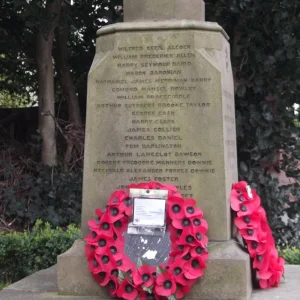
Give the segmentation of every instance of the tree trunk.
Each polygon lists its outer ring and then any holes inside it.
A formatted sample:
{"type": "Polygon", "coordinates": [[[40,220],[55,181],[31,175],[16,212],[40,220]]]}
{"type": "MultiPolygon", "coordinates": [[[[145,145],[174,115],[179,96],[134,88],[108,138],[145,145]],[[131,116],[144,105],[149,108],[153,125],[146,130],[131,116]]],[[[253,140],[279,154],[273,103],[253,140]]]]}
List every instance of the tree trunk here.
{"type": "MultiPolygon", "coordinates": [[[[55,52],[56,69],[58,73],[61,86],[66,100],[68,105],[68,113],[70,122],[71,122],[77,126],[81,126],[82,122],[78,98],[72,77],[68,61],[68,36],[69,32],[68,27],[66,20],[64,20],[59,28],[57,32],[57,48],[55,52]]],[[[62,7],[64,13],[66,13],[68,8],[66,7],[66,3],[62,7]]]]}
{"type": "Polygon", "coordinates": [[[39,112],[39,128],[42,140],[42,162],[46,165],[52,166],[56,165],[57,160],[57,156],[55,126],[55,111],[54,74],[52,56],[52,51],[54,36],[54,32],[59,20],[61,7],[61,0],[47,0],[46,9],[46,18],[41,21],[37,36],[37,54],[36,54],[38,74],[38,83],[39,87],[38,90],[39,112]]]}
{"type": "MultiPolygon", "coordinates": [[[[68,40],[69,28],[65,17],[57,31],[57,39],[55,55],[56,69],[58,73],[59,77],[60,84],[62,88],[64,96],[67,102],[68,108],[69,121],[74,125],[73,130],[82,130],[82,122],[79,104],[78,98],[72,77],[68,60],[68,40]]],[[[74,149],[74,145],[71,140],[67,139],[67,148],[64,157],[64,168],[67,170],[70,166],[73,154],[74,149]]],[[[66,4],[62,4],[62,13],[67,14],[69,8],[66,4]]]]}

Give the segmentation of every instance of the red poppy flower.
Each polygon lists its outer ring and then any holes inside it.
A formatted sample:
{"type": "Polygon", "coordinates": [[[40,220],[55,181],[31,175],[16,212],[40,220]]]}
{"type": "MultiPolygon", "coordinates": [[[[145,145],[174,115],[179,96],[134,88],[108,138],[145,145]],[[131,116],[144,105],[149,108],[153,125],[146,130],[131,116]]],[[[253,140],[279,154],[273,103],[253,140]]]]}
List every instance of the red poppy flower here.
{"type": "Polygon", "coordinates": [[[265,271],[259,271],[258,274],[259,279],[260,277],[259,283],[261,288],[265,289],[266,288],[274,287],[278,287],[280,280],[284,273],[284,259],[280,258],[280,257],[276,259],[277,258],[273,257],[270,262],[269,270],[265,271]]]}
{"type": "Polygon", "coordinates": [[[263,254],[259,254],[254,257],[253,266],[253,268],[260,270],[263,272],[263,270],[267,271],[268,267],[269,269],[270,260],[272,256],[271,251],[273,251],[273,249],[272,248],[270,252],[266,252],[263,254]]]}
{"type": "Polygon", "coordinates": [[[95,244],[97,247],[96,251],[95,251],[97,255],[101,255],[106,252],[108,251],[108,246],[113,243],[114,243],[114,241],[112,237],[109,237],[103,234],[101,234],[97,236],[97,240],[95,244]]]}
{"type": "Polygon", "coordinates": [[[251,240],[247,241],[247,246],[250,257],[254,257],[258,254],[264,254],[267,250],[269,253],[273,247],[274,249],[275,241],[274,243],[274,238],[272,237],[272,233],[269,227],[266,227],[265,230],[259,230],[257,236],[257,240],[255,241],[251,240]]]}
{"type": "Polygon", "coordinates": [[[141,265],[133,274],[133,280],[136,285],[142,285],[149,288],[149,287],[153,285],[154,281],[152,274],[156,271],[155,267],[152,267],[148,265],[141,265]]]}
{"type": "Polygon", "coordinates": [[[128,216],[132,216],[133,210],[133,200],[129,195],[125,193],[122,197],[121,200],[120,199],[116,198],[114,198],[114,201],[118,201],[119,200],[121,201],[111,204],[110,203],[110,207],[114,207],[118,209],[118,213],[117,215],[117,211],[115,210],[112,211],[112,214],[116,214],[114,215],[118,216],[119,213],[123,213],[128,216]]]}
{"type": "Polygon", "coordinates": [[[175,243],[180,237],[182,233],[182,230],[180,229],[175,228],[174,226],[170,224],[168,227],[168,230],[170,234],[170,239],[172,243],[170,244],[174,245],[174,241],[175,243]]]}
{"type": "Polygon", "coordinates": [[[101,272],[97,274],[92,274],[92,275],[96,282],[98,282],[101,286],[105,286],[109,283],[110,279],[110,273],[102,272],[101,272]]]}
{"type": "Polygon", "coordinates": [[[191,217],[192,227],[195,230],[197,230],[197,227],[202,227],[206,229],[206,233],[208,229],[208,224],[206,220],[204,218],[200,218],[197,216],[196,216],[192,218],[191,217]]]}
{"type": "Polygon", "coordinates": [[[236,190],[232,190],[231,193],[230,199],[231,207],[234,211],[237,211],[238,217],[249,215],[255,212],[258,208],[260,204],[260,199],[258,195],[256,194],[253,195],[253,199],[249,198],[247,193],[239,194],[236,190]]]}
{"type": "Polygon", "coordinates": [[[103,268],[102,264],[100,262],[98,257],[96,256],[94,256],[89,262],[89,271],[93,274],[97,274],[101,272],[105,272],[107,270],[103,269],[103,268]]]}
{"type": "Polygon", "coordinates": [[[179,284],[185,285],[186,283],[186,279],[184,276],[184,267],[185,261],[181,259],[179,260],[177,260],[170,264],[169,263],[169,267],[168,272],[173,275],[174,279],[175,279],[176,283],[181,283],[179,284]]]}
{"type": "Polygon", "coordinates": [[[254,214],[252,213],[256,212],[259,207],[260,203],[260,199],[257,195],[253,200],[247,202],[240,205],[240,211],[237,212],[237,216],[239,217],[254,214]]]}
{"type": "Polygon", "coordinates": [[[241,229],[250,228],[260,228],[261,224],[261,216],[259,212],[255,212],[250,215],[249,215],[238,217],[235,218],[234,222],[237,227],[237,228],[241,229]]]}
{"type": "Polygon", "coordinates": [[[119,206],[109,206],[107,209],[108,216],[109,222],[109,223],[113,223],[117,221],[118,220],[119,220],[124,217],[124,213],[120,211],[120,210],[119,206]]]}
{"type": "Polygon", "coordinates": [[[261,242],[250,240],[245,242],[247,243],[247,247],[249,254],[251,258],[255,257],[256,255],[265,253],[270,246],[266,243],[265,242],[261,242]]]}
{"type": "Polygon", "coordinates": [[[136,269],[136,265],[132,262],[128,256],[122,253],[123,254],[118,254],[116,260],[116,265],[120,271],[126,272],[130,271],[134,272],[136,269]]]}
{"type": "Polygon", "coordinates": [[[175,259],[176,262],[176,258],[179,257],[179,258],[184,257],[188,254],[189,254],[191,247],[187,245],[183,246],[184,245],[177,245],[176,249],[170,252],[169,256],[170,258],[168,263],[172,263],[175,259]]]}
{"type": "Polygon", "coordinates": [[[246,191],[246,186],[247,188],[248,184],[246,181],[240,181],[240,182],[232,184],[232,189],[236,190],[240,190],[242,192],[246,191]]]}
{"type": "Polygon", "coordinates": [[[112,270],[116,268],[116,259],[110,252],[106,252],[101,255],[96,255],[95,258],[98,263],[98,267],[95,267],[93,271],[94,275],[96,273],[102,272],[103,270],[110,273],[111,271],[112,270]]]}
{"type": "Polygon", "coordinates": [[[243,203],[251,201],[252,199],[249,198],[247,193],[246,192],[246,191],[241,192],[241,190],[232,190],[230,196],[230,201],[231,207],[234,211],[238,211],[241,210],[241,206],[243,203]]]}
{"type": "Polygon", "coordinates": [[[192,231],[196,240],[197,240],[201,247],[206,248],[208,244],[208,238],[206,234],[207,230],[206,228],[200,226],[196,228],[192,228],[191,233],[192,231]]]}
{"type": "MultiPolygon", "coordinates": [[[[123,205],[122,204],[127,197],[129,196],[128,193],[123,190],[118,190],[111,194],[109,201],[108,202],[109,207],[110,206],[121,206],[123,209],[123,205]]],[[[121,208],[121,212],[124,212],[125,208],[123,211],[121,208]]]]}
{"type": "Polygon", "coordinates": [[[209,257],[207,249],[200,246],[195,246],[197,247],[192,247],[190,252],[192,257],[192,258],[197,257],[201,259],[204,263],[208,260],[209,257]]]}
{"type": "Polygon", "coordinates": [[[117,291],[117,295],[120,299],[121,298],[129,300],[135,300],[138,295],[138,292],[134,284],[132,283],[126,278],[123,281],[120,285],[117,291]]]}
{"type": "Polygon", "coordinates": [[[90,261],[94,256],[95,254],[95,250],[97,248],[93,245],[86,244],[84,249],[85,253],[86,256],[88,261],[90,261]]]}
{"type": "Polygon", "coordinates": [[[180,219],[184,218],[185,215],[184,210],[184,202],[183,198],[175,197],[173,197],[173,196],[169,198],[167,202],[167,209],[169,217],[174,220],[175,219],[180,219]]]}
{"type": "Polygon", "coordinates": [[[165,296],[167,297],[173,295],[176,291],[176,283],[172,274],[168,273],[163,273],[159,275],[158,274],[156,281],[157,285],[155,287],[155,292],[160,296],[165,296]]]}
{"type": "Polygon", "coordinates": [[[176,242],[178,245],[182,245],[195,246],[199,245],[199,243],[198,239],[195,238],[194,233],[192,233],[190,229],[188,229],[183,231],[180,237],[176,242]]]}
{"type": "MultiPolygon", "coordinates": [[[[114,192],[111,196],[109,202],[109,208],[112,207],[114,207],[118,209],[118,215],[116,210],[112,210],[112,214],[117,216],[122,213],[124,213],[128,216],[132,216],[132,206],[133,200],[130,198],[128,193],[122,190],[121,190],[114,192]]],[[[116,219],[116,218],[111,220],[114,222],[116,219]]]]}
{"type": "Polygon", "coordinates": [[[88,221],[88,225],[90,230],[92,231],[100,229],[99,228],[100,218],[98,219],[92,219],[88,221]]]}
{"type": "Polygon", "coordinates": [[[141,290],[139,292],[139,299],[142,300],[159,300],[159,296],[154,293],[155,294],[151,294],[145,291],[141,290]]]}
{"type": "Polygon", "coordinates": [[[118,238],[122,238],[123,233],[127,230],[129,221],[127,217],[122,217],[124,218],[120,219],[113,223],[112,227],[113,231],[117,236],[118,238]]]}
{"type": "Polygon", "coordinates": [[[184,268],[184,274],[187,279],[195,279],[201,277],[203,274],[203,269],[207,268],[206,267],[205,263],[199,257],[195,257],[185,263],[184,268]]]}
{"type": "Polygon", "coordinates": [[[114,242],[110,243],[108,247],[111,254],[115,256],[118,254],[120,254],[124,252],[124,237],[118,237],[114,242]]]}
{"type": "Polygon", "coordinates": [[[105,212],[102,217],[99,224],[99,231],[98,229],[97,233],[100,233],[109,237],[113,237],[114,233],[113,229],[113,225],[111,224],[111,220],[108,213],[109,212],[105,212]]]}
{"type": "Polygon", "coordinates": [[[238,232],[246,241],[252,240],[255,241],[259,241],[258,236],[259,229],[255,228],[242,228],[244,229],[239,229],[238,232]]]}
{"type": "Polygon", "coordinates": [[[208,225],[205,219],[204,219],[199,216],[196,216],[191,218],[185,217],[182,219],[173,219],[172,221],[172,225],[177,229],[184,229],[190,227],[191,227],[196,230],[198,226],[199,227],[203,227],[205,229],[205,233],[207,231],[208,227],[208,225]]]}
{"type": "Polygon", "coordinates": [[[179,245],[199,246],[203,247],[204,248],[207,246],[208,240],[207,236],[205,234],[205,229],[200,227],[193,231],[191,230],[184,230],[181,235],[179,239],[176,243],[179,245]]]}
{"type": "Polygon", "coordinates": [[[117,291],[119,287],[119,281],[117,277],[113,276],[110,279],[110,280],[107,285],[108,290],[110,294],[110,295],[115,296],[116,296],[117,291]]]}
{"type": "Polygon", "coordinates": [[[100,229],[99,228],[99,225],[101,217],[102,217],[103,213],[100,209],[96,209],[95,212],[96,216],[97,214],[97,219],[93,219],[88,221],[88,225],[91,231],[96,230],[100,229]]]}
{"type": "Polygon", "coordinates": [[[189,285],[183,285],[177,284],[177,288],[176,293],[175,295],[177,299],[181,299],[190,292],[191,286],[189,285]]]}
{"type": "Polygon", "coordinates": [[[91,231],[89,235],[84,239],[88,244],[92,245],[96,245],[99,238],[98,239],[98,235],[96,231],[91,231]]]}
{"type": "Polygon", "coordinates": [[[197,216],[201,218],[202,216],[203,218],[203,213],[200,209],[195,207],[196,206],[196,202],[195,199],[193,199],[189,198],[184,201],[184,212],[186,217],[189,218],[197,216]]]}

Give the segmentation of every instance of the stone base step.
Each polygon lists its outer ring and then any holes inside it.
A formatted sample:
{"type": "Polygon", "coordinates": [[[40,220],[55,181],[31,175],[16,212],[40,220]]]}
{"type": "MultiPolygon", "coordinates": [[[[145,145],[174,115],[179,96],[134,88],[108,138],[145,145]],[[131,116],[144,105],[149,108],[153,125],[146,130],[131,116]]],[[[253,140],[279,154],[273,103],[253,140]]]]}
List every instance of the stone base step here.
{"type": "MultiPolygon", "coordinates": [[[[0,292],[0,300],[78,300],[107,300],[99,297],[61,296],[57,294],[56,280],[57,282],[56,269],[56,265],[48,269],[40,271],[24,279],[9,286],[0,292]]],[[[300,300],[300,266],[286,265],[286,280],[281,284],[279,288],[275,288],[268,290],[254,290],[250,300],[300,300]]],[[[211,300],[209,299],[201,299],[202,300],[211,300]]],[[[184,298],[188,300],[188,297],[184,298]]]]}

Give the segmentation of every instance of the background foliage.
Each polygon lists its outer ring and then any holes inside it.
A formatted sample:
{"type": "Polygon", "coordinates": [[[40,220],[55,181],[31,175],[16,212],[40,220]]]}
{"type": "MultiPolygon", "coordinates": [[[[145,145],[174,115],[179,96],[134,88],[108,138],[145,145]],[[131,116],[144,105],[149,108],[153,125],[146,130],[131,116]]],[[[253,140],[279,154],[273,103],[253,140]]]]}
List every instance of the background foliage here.
{"type": "Polygon", "coordinates": [[[289,247],[282,249],[279,251],[279,255],[284,258],[287,264],[300,265],[300,249],[299,249],[295,247],[289,247]]]}
{"type": "Polygon", "coordinates": [[[81,230],[73,225],[68,226],[67,230],[64,231],[60,228],[52,229],[49,223],[44,223],[40,220],[38,220],[35,225],[32,232],[13,233],[5,234],[0,234],[0,281],[7,282],[14,282],[35,272],[42,269],[45,269],[56,264],[57,256],[70,248],[75,240],[79,238],[81,230]]]}
{"type": "Polygon", "coordinates": [[[298,161],[299,157],[299,128],[296,121],[299,117],[294,108],[294,104],[299,102],[300,83],[299,79],[300,65],[299,59],[300,33],[300,2],[293,0],[274,1],[230,0],[219,0],[215,1],[206,1],[208,13],[207,20],[219,22],[231,36],[231,53],[235,80],[237,133],[239,168],[240,179],[248,181],[258,192],[267,211],[271,226],[277,242],[282,245],[290,244],[300,246],[299,234],[300,230],[300,224],[297,220],[300,212],[298,201],[292,202],[291,193],[298,200],[300,193],[298,181],[292,185],[280,185],[276,178],[276,174],[291,176],[298,179],[299,175],[298,161]]]}
{"type": "Polygon", "coordinates": [[[6,170],[2,173],[4,185],[0,186],[0,191],[1,209],[3,217],[7,223],[13,222],[14,226],[18,228],[31,228],[38,218],[55,226],[60,226],[64,227],[70,224],[79,224],[81,212],[82,180],[82,171],[79,169],[72,171],[64,171],[59,168],[52,168],[40,165],[35,166],[36,169],[34,173],[22,172],[20,175],[20,167],[12,165],[8,162],[0,160],[0,169],[6,170]]]}

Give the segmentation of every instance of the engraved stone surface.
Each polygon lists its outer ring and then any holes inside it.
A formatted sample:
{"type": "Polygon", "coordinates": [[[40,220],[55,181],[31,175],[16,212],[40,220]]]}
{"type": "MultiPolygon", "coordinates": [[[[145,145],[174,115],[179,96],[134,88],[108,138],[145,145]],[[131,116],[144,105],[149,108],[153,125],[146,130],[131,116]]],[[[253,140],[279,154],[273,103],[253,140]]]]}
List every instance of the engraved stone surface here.
{"type": "Polygon", "coordinates": [[[205,20],[205,5],[203,1],[204,0],[144,0],[125,0],[124,3],[124,18],[125,22],[138,21],[153,20],[151,21],[174,19],[178,20],[183,19],[203,21],[205,20]]]}
{"type": "Polygon", "coordinates": [[[97,41],[97,53],[89,75],[88,88],[88,101],[83,198],[83,233],[87,232],[87,220],[93,216],[95,207],[104,207],[112,191],[125,188],[129,183],[153,180],[176,185],[185,198],[194,197],[203,211],[209,223],[209,238],[213,240],[228,240],[230,236],[230,218],[228,198],[232,182],[237,181],[235,120],[232,74],[229,53],[229,45],[222,32],[210,32],[199,30],[167,30],[165,31],[132,31],[100,36],[97,41]]]}

